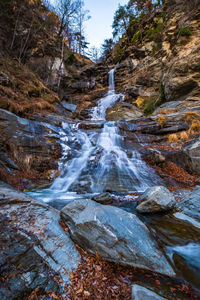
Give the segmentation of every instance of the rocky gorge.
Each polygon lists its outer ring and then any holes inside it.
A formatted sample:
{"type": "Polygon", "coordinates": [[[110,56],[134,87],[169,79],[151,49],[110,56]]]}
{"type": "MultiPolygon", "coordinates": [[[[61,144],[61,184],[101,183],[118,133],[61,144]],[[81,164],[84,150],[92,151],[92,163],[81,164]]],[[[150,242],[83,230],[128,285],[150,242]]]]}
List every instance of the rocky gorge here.
{"type": "MultiPolygon", "coordinates": [[[[182,9],[182,1],[166,1],[165,5],[144,21],[141,39],[135,39],[135,45],[126,44],[128,39],[121,39],[118,44],[123,50],[116,62],[116,47],[106,62],[94,64],[87,58],[77,56],[73,65],[65,65],[60,58],[60,53],[57,48],[56,57],[52,58],[46,49],[41,49],[40,43],[29,49],[25,63],[18,64],[12,57],[5,54],[7,50],[4,28],[1,23],[2,40],[0,58],[0,223],[0,295],[1,299],[190,299],[200,299],[200,176],[199,142],[200,114],[199,65],[200,18],[199,6],[188,13],[187,5],[182,9]],[[157,28],[158,24],[164,24],[158,48],[149,31],[157,28]],[[191,34],[185,36],[180,29],[190,27],[191,34]]],[[[47,40],[53,45],[54,36],[47,40]]]]}

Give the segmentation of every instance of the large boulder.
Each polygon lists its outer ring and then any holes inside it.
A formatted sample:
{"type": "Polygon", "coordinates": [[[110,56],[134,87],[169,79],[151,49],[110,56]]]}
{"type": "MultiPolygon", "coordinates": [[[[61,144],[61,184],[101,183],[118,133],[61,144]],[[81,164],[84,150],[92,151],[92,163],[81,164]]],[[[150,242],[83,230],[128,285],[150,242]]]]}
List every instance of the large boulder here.
{"type": "Polygon", "coordinates": [[[163,300],[167,298],[164,298],[156,294],[150,290],[142,286],[135,284],[132,287],[132,299],[137,300],[163,300]]]}
{"type": "Polygon", "coordinates": [[[166,188],[163,186],[153,186],[155,187],[148,188],[143,195],[139,198],[138,202],[139,204],[136,209],[138,213],[151,213],[162,212],[167,211],[173,208],[176,202],[174,197],[172,193],[166,188]]]}
{"type": "Polygon", "coordinates": [[[141,268],[172,276],[174,275],[174,271],[169,264],[164,255],[158,247],[156,243],[152,238],[148,229],[139,219],[136,215],[127,212],[119,208],[111,206],[105,206],[97,203],[91,200],[77,200],[64,207],[61,212],[61,218],[69,227],[73,241],[80,245],[85,250],[91,254],[96,255],[97,252],[103,258],[114,262],[141,268]]]}
{"type": "Polygon", "coordinates": [[[55,292],[57,296],[64,293],[64,285],[70,281],[69,275],[72,270],[77,268],[80,261],[80,256],[68,234],[65,233],[59,223],[60,219],[59,212],[43,203],[37,201],[23,193],[19,192],[4,184],[0,183],[0,203],[1,207],[0,216],[0,267],[1,271],[0,290],[0,300],[15,299],[23,299],[34,290],[36,289],[44,294],[49,291],[49,293],[55,292]]]}

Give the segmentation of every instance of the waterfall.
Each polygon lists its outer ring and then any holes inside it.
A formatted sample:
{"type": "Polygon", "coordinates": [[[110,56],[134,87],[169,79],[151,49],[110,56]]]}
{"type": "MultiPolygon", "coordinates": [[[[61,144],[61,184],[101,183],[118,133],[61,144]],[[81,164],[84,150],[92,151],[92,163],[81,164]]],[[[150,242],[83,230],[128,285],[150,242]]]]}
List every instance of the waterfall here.
{"type": "Polygon", "coordinates": [[[91,116],[92,120],[105,120],[106,118],[106,113],[107,109],[113,106],[116,102],[125,100],[124,99],[124,95],[122,94],[116,94],[115,91],[115,86],[114,79],[115,69],[112,69],[109,73],[109,87],[108,92],[106,96],[99,100],[97,105],[93,110],[91,116]]]}
{"type": "Polygon", "coordinates": [[[63,122],[60,132],[60,141],[63,151],[63,155],[59,163],[61,174],[55,179],[50,188],[31,193],[32,196],[47,202],[58,201],[70,201],[75,198],[82,197],[76,193],[96,193],[108,190],[115,192],[143,191],[148,187],[160,182],[160,178],[155,173],[152,169],[150,169],[142,159],[140,153],[135,149],[129,149],[127,154],[128,146],[120,134],[117,122],[106,122],[106,110],[114,105],[117,101],[123,101],[124,97],[122,94],[116,94],[115,89],[115,84],[114,79],[115,71],[113,68],[109,73],[109,88],[106,96],[99,100],[96,106],[91,113],[91,122],[95,123],[104,120],[104,126],[100,132],[95,131],[91,132],[85,131],[79,129],[79,124],[71,124],[63,122]]]}

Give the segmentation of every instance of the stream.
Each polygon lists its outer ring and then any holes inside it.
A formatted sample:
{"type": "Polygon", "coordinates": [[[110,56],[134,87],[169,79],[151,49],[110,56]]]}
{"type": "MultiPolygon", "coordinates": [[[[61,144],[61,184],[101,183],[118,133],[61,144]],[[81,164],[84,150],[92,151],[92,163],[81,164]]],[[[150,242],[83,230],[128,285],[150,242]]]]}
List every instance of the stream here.
{"type": "MultiPolygon", "coordinates": [[[[120,129],[120,121],[116,122],[110,122],[106,121],[106,110],[111,107],[116,103],[124,100],[124,95],[115,93],[114,77],[115,71],[114,69],[109,72],[109,89],[106,96],[99,100],[98,104],[91,112],[91,120],[83,121],[76,123],[63,122],[59,133],[62,150],[63,155],[59,163],[60,174],[53,182],[49,188],[33,190],[27,194],[35,198],[50,204],[58,209],[60,209],[68,203],[77,199],[91,198],[95,194],[102,193],[108,191],[116,196],[122,196],[133,193],[142,193],[149,187],[156,185],[164,185],[161,178],[142,160],[139,150],[142,146],[138,141],[134,148],[124,137],[120,129]]],[[[152,216],[144,216],[138,215],[146,224],[173,266],[177,274],[177,277],[184,280],[200,290],[200,227],[194,225],[186,220],[182,220],[172,213],[167,215],[159,214],[152,216]]],[[[120,207],[132,213],[136,214],[135,203],[124,200],[120,207]]]]}

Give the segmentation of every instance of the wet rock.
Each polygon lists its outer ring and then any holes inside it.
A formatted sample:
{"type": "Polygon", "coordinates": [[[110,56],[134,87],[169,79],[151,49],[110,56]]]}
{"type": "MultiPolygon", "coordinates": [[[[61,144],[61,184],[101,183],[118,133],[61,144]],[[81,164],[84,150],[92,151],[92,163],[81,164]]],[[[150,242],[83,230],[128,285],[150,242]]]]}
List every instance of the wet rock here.
{"type": "Polygon", "coordinates": [[[182,219],[191,222],[189,223],[194,223],[194,225],[197,225],[200,229],[200,186],[197,186],[192,193],[181,202],[179,207],[182,211],[182,213],[176,213],[176,217],[180,217],[182,219]]]}
{"type": "Polygon", "coordinates": [[[166,160],[166,158],[162,155],[160,151],[156,149],[149,149],[150,152],[152,156],[153,162],[157,164],[162,163],[164,163],[166,160]]]}
{"type": "Polygon", "coordinates": [[[156,294],[150,290],[142,286],[135,284],[132,287],[132,299],[137,300],[163,300],[167,298],[164,298],[156,294]]]}
{"type": "Polygon", "coordinates": [[[183,151],[186,157],[188,168],[192,171],[200,175],[200,139],[193,141],[189,143],[184,147],[183,151]]]}
{"type": "Polygon", "coordinates": [[[92,200],[101,204],[108,205],[108,204],[112,204],[113,202],[113,198],[111,194],[107,192],[105,193],[96,195],[91,198],[92,200]]]}
{"type": "Polygon", "coordinates": [[[61,212],[61,218],[68,226],[70,230],[72,239],[77,243],[85,250],[94,255],[97,253],[102,257],[107,260],[123,264],[146,269],[167,275],[173,276],[174,272],[155,242],[150,235],[149,231],[145,225],[140,221],[136,215],[127,212],[115,207],[102,205],[90,200],[77,200],[64,207],[61,212]]]}
{"type": "Polygon", "coordinates": [[[163,186],[153,186],[155,187],[148,188],[143,195],[139,198],[138,202],[139,204],[136,209],[138,213],[151,213],[162,212],[167,211],[173,208],[175,204],[175,199],[173,195],[168,189],[163,186]]]}
{"type": "Polygon", "coordinates": [[[143,116],[143,113],[134,105],[127,103],[118,103],[113,106],[113,107],[108,109],[106,113],[106,119],[109,121],[128,120],[133,119],[137,119],[143,116]]]}
{"type": "Polygon", "coordinates": [[[100,122],[82,122],[80,123],[79,124],[79,129],[92,130],[98,129],[102,129],[104,127],[104,123],[100,122]]]}
{"type": "Polygon", "coordinates": [[[0,260],[1,278],[5,279],[0,286],[0,297],[2,300],[11,299],[24,299],[26,294],[37,288],[43,290],[44,295],[46,290],[53,291],[58,295],[63,293],[64,284],[70,282],[69,273],[78,266],[80,260],[80,256],[69,236],[63,230],[59,223],[59,212],[43,203],[37,201],[23,193],[19,192],[4,184],[0,183],[0,203],[1,207],[0,218],[1,225],[0,232],[0,260]]]}
{"type": "Polygon", "coordinates": [[[76,111],[77,105],[69,103],[65,102],[67,101],[62,101],[61,104],[65,109],[69,111],[74,112],[76,111]]]}

